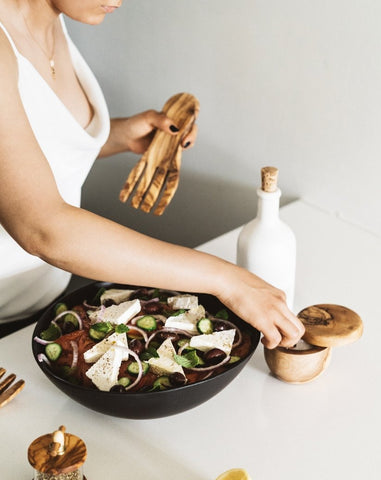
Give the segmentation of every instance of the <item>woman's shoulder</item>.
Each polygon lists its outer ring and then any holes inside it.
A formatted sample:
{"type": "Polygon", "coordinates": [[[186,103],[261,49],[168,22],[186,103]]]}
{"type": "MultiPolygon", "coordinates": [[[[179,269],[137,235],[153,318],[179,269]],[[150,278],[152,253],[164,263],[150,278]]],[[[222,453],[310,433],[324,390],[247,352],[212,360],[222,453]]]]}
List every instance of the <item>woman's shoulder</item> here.
{"type": "Polygon", "coordinates": [[[0,61],[2,74],[0,76],[4,79],[4,77],[13,78],[17,78],[17,61],[15,53],[13,48],[7,35],[4,30],[0,27],[0,61]]]}
{"type": "Polygon", "coordinates": [[[15,106],[19,101],[18,78],[19,78],[18,67],[18,61],[14,50],[9,39],[3,29],[0,27],[0,72],[1,70],[0,79],[0,111],[7,111],[10,105],[15,106]]]}
{"type": "Polygon", "coordinates": [[[11,44],[12,41],[2,25],[0,25],[0,54],[1,62],[5,61],[9,62],[16,62],[16,58],[14,50],[15,47],[11,44]]]}

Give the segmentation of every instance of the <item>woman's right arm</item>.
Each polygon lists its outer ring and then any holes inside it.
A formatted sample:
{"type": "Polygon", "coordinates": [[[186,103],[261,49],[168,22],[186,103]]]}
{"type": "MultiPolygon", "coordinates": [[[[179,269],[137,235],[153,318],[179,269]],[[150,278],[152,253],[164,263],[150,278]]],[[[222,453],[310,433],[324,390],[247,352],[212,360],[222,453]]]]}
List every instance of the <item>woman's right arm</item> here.
{"type": "Polygon", "coordinates": [[[135,284],[216,295],[226,305],[264,334],[263,342],[271,348],[279,344],[290,346],[300,338],[304,330],[302,324],[287,308],[283,293],[267,284],[247,271],[214,256],[151,238],[80,208],[66,204],[60,195],[51,169],[33,134],[18,93],[17,82],[17,65],[11,49],[0,37],[0,60],[3,68],[0,77],[0,111],[7,113],[0,115],[0,221],[9,234],[28,252],[55,266],[87,278],[126,284],[135,284]]]}

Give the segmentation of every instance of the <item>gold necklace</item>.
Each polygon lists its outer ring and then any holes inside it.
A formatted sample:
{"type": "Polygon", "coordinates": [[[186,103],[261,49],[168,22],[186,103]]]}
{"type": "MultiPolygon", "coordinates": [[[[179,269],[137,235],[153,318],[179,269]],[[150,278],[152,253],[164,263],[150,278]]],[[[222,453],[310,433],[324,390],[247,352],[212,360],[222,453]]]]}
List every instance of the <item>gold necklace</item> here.
{"type": "Polygon", "coordinates": [[[51,74],[54,81],[56,75],[55,62],[54,58],[55,50],[55,40],[54,29],[53,32],[53,40],[52,53],[50,56],[46,51],[36,39],[32,33],[29,27],[24,15],[23,16],[24,22],[30,36],[34,42],[40,49],[47,58],[49,62],[51,74]]]}

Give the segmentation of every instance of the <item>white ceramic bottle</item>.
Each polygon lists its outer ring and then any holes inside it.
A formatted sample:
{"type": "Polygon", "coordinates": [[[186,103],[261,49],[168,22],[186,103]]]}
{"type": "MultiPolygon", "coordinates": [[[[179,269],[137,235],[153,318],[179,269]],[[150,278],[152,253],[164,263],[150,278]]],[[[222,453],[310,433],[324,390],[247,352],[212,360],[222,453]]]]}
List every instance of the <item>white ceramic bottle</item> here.
{"type": "Polygon", "coordinates": [[[243,227],[239,235],[237,246],[237,264],[249,270],[274,286],[284,291],[286,295],[288,307],[292,310],[294,297],[296,259],[296,238],[290,227],[279,218],[279,201],[282,191],[277,187],[278,169],[271,167],[265,167],[261,169],[262,187],[257,189],[258,201],[257,217],[243,227]]]}

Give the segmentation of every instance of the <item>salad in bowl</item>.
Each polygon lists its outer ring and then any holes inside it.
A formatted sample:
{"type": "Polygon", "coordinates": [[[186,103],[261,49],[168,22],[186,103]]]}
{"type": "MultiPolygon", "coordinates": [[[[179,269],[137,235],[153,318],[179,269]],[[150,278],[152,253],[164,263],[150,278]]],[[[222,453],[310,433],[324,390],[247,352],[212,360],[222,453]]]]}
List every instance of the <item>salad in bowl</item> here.
{"type": "MultiPolygon", "coordinates": [[[[95,283],[61,299],[49,308],[38,323],[34,331],[32,343],[36,360],[44,372],[60,389],[85,405],[103,412],[133,418],[146,418],[144,402],[156,402],[163,394],[174,395],[179,391],[188,391],[191,402],[185,400],[174,412],[185,410],[202,401],[195,400],[192,389],[200,389],[204,384],[209,397],[215,394],[237,374],[252,355],[259,341],[259,332],[238,318],[211,295],[195,294],[136,286],[130,286],[95,283]],[[132,398],[143,400],[135,414],[127,403],[137,401],[132,398]],[[114,400],[120,406],[107,408],[106,396],[114,400]],[[211,389],[214,380],[220,377],[219,386],[211,389]],[[84,399],[92,395],[93,399],[90,406],[84,399]],[[96,398],[102,398],[101,407],[96,398]]],[[[150,410],[150,416],[162,416],[161,412],[150,410]]]]}

